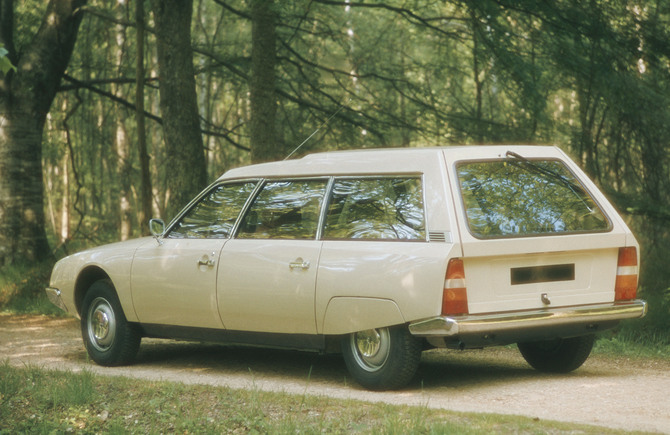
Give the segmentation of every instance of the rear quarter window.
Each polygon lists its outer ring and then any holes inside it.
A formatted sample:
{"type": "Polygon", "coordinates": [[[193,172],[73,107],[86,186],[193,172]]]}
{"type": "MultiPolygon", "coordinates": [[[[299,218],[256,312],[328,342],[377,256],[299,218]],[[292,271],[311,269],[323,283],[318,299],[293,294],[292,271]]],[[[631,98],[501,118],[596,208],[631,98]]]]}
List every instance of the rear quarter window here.
{"type": "Polygon", "coordinates": [[[470,231],[477,238],[495,238],[548,235],[589,232],[602,232],[611,230],[611,224],[596,202],[575,176],[560,160],[533,160],[508,159],[492,161],[460,162],[456,166],[463,201],[470,231]]]}
{"type": "Polygon", "coordinates": [[[327,212],[323,238],[333,240],[353,239],[370,240],[426,240],[422,182],[421,177],[367,177],[355,179],[336,179],[333,185],[332,192],[327,212]]]}

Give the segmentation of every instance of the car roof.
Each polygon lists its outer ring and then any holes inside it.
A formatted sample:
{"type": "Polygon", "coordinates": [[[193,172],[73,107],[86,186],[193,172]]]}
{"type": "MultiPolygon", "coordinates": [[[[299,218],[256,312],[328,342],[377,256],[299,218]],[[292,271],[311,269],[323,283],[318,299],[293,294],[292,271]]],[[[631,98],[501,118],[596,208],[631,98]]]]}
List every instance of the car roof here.
{"type": "Polygon", "coordinates": [[[382,174],[387,173],[403,174],[421,173],[437,163],[470,159],[483,159],[504,158],[508,150],[529,158],[542,157],[559,158],[564,154],[555,146],[520,145],[475,145],[468,146],[431,147],[419,148],[389,148],[334,151],[310,154],[298,159],[256,164],[232,169],[223,174],[219,180],[247,178],[295,177],[314,176],[382,174]]]}

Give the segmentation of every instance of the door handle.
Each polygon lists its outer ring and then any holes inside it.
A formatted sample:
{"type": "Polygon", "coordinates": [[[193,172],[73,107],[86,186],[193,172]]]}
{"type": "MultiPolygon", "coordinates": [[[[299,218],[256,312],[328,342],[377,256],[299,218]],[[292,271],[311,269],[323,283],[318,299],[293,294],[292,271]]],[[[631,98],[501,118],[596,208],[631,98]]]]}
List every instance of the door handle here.
{"type": "MultiPolygon", "coordinates": [[[[205,253],[197,262],[198,266],[214,267],[215,263],[215,259],[211,258],[206,254],[205,253]]],[[[213,256],[214,257],[216,253],[212,251],[212,258],[213,256]]]]}
{"type": "Polygon", "coordinates": [[[300,269],[305,270],[309,269],[310,265],[310,261],[306,261],[299,257],[295,260],[289,264],[290,269],[300,269]]]}

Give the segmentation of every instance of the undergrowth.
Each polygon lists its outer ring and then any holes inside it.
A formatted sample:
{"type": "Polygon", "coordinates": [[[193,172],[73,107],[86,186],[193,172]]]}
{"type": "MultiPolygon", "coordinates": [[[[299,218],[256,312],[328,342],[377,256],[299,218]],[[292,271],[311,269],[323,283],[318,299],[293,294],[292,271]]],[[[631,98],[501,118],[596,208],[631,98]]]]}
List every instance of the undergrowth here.
{"type": "Polygon", "coordinates": [[[35,314],[64,315],[63,311],[51,304],[46,295],[45,288],[48,284],[53,263],[48,262],[33,264],[16,264],[0,268],[0,311],[21,314],[35,314]]]}

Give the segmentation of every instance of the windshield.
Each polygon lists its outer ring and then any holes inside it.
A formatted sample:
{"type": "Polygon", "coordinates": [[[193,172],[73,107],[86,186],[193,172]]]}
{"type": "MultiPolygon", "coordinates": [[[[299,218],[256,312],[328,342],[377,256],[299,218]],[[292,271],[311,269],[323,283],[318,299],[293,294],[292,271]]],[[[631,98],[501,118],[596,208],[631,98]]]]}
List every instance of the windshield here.
{"type": "Polygon", "coordinates": [[[472,234],[479,238],[494,238],[541,235],[551,235],[559,233],[569,233],[609,231],[610,223],[600,208],[579,181],[560,160],[530,160],[514,155],[506,160],[462,162],[456,166],[469,227],[472,234]]]}

